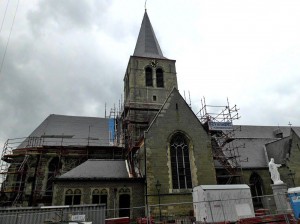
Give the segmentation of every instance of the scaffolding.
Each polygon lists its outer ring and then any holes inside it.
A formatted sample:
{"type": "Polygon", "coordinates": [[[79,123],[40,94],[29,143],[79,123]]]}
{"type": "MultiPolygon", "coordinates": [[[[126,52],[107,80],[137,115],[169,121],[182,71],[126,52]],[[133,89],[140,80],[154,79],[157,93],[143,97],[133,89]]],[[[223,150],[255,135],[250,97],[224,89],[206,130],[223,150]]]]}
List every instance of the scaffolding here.
{"type": "Polygon", "coordinates": [[[29,157],[28,153],[22,154],[22,158],[12,152],[17,148],[17,146],[22,143],[22,138],[16,138],[18,139],[13,139],[5,141],[4,147],[2,153],[0,164],[0,177],[1,193],[1,197],[7,197],[7,201],[1,198],[2,204],[3,206],[10,205],[15,206],[19,202],[24,190],[24,184],[27,171],[27,162],[29,157]],[[14,179],[9,181],[8,178],[14,179]]]}
{"type": "MultiPolygon", "coordinates": [[[[72,141],[67,137],[48,138],[50,137],[30,137],[13,139],[9,139],[5,142],[0,162],[0,206],[21,206],[25,196],[29,206],[41,203],[51,204],[52,194],[52,184],[55,176],[62,174],[79,165],[90,158],[100,159],[120,159],[124,157],[124,152],[122,148],[112,146],[102,147],[89,138],[83,139],[72,139],[72,141]],[[64,168],[61,164],[64,159],[64,168]],[[48,168],[48,172],[44,171],[48,168]],[[49,167],[52,163],[52,168],[49,167]]],[[[99,143],[102,141],[98,139],[99,143]]]]}
{"type": "Polygon", "coordinates": [[[141,176],[140,165],[139,150],[143,144],[144,138],[144,131],[146,131],[150,124],[153,119],[161,107],[162,104],[158,103],[140,102],[136,102],[128,101],[122,106],[123,110],[122,114],[120,119],[122,128],[119,129],[121,138],[123,137],[124,146],[126,150],[126,157],[128,164],[130,175],[134,177],[138,177],[141,176]]]}
{"type": "Polygon", "coordinates": [[[241,166],[239,162],[239,148],[244,147],[243,145],[236,146],[234,142],[235,136],[235,131],[237,131],[233,125],[233,121],[239,119],[240,117],[238,113],[239,110],[235,104],[233,107],[231,107],[227,98],[227,105],[223,105],[219,106],[215,105],[207,105],[204,96],[201,102],[202,107],[196,115],[207,131],[211,137],[211,142],[214,161],[215,159],[227,173],[217,174],[218,182],[223,183],[230,184],[234,182],[237,183],[241,183],[241,166]]]}

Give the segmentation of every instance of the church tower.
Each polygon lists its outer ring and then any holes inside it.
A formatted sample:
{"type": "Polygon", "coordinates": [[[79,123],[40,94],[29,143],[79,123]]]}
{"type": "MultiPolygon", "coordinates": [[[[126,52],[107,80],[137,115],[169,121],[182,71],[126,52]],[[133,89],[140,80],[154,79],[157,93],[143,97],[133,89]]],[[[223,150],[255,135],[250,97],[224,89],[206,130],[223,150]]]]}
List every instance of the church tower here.
{"type": "Polygon", "coordinates": [[[132,56],[130,56],[124,79],[124,100],[123,123],[123,127],[125,138],[125,147],[130,150],[138,145],[139,141],[143,135],[144,131],[149,127],[149,125],[165,101],[167,97],[173,88],[178,88],[175,65],[175,61],[164,57],[156,37],[146,10],[145,11],[143,19],[134,52],[132,56]]]}

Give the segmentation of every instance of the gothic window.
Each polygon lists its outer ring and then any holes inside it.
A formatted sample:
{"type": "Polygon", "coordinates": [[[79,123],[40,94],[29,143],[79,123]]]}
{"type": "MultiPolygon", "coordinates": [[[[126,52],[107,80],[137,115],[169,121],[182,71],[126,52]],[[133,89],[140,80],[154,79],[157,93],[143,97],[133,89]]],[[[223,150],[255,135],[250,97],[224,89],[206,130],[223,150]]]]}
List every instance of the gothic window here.
{"type": "Polygon", "coordinates": [[[19,192],[23,192],[25,187],[25,183],[27,172],[28,166],[25,164],[23,168],[19,173],[18,172],[17,179],[15,185],[15,190],[19,192]]]}
{"type": "Polygon", "coordinates": [[[65,194],[65,205],[79,205],[81,202],[81,190],[77,189],[76,189],[73,191],[72,189],[68,189],[65,194]]]}
{"type": "Polygon", "coordinates": [[[163,70],[159,68],[156,70],[156,83],[157,87],[164,87],[164,83],[163,72],[163,70]]]}
{"type": "Polygon", "coordinates": [[[123,188],[119,190],[119,217],[130,217],[130,199],[130,189],[128,188],[123,188]]]}
{"type": "Polygon", "coordinates": [[[262,205],[262,197],[261,197],[263,194],[263,183],[261,178],[257,173],[253,172],[250,177],[249,184],[250,182],[250,186],[251,194],[253,198],[253,203],[255,207],[261,207],[262,205]]]}
{"type": "Polygon", "coordinates": [[[191,172],[190,167],[189,152],[189,148],[187,140],[185,136],[181,133],[177,133],[171,138],[170,145],[171,167],[172,177],[173,189],[185,189],[192,188],[191,172]]]}
{"type": "Polygon", "coordinates": [[[107,204],[108,193],[106,189],[102,189],[101,191],[98,189],[94,189],[92,193],[92,204],[107,204]]]}
{"type": "Polygon", "coordinates": [[[151,86],[152,88],[153,84],[152,71],[152,68],[148,67],[145,69],[146,79],[146,86],[151,86]]]}
{"type": "Polygon", "coordinates": [[[56,176],[58,175],[61,168],[61,163],[58,157],[54,157],[50,162],[48,166],[48,172],[46,188],[45,194],[49,196],[53,195],[52,194],[53,188],[53,181],[55,177],[56,176]]]}

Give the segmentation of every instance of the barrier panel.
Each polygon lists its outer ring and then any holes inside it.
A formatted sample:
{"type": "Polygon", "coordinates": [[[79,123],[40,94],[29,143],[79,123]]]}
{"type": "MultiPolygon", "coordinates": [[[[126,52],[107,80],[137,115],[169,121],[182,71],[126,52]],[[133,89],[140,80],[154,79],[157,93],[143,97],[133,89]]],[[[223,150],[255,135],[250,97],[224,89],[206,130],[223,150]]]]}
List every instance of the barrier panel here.
{"type": "Polygon", "coordinates": [[[58,223],[75,223],[98,224],[105,224],[105,205],[80,205],[76,206],[49,206],[39,207],[17,208],[12,208],[0,209],[0,224],[26,224],[33,223],[31,224],[40,223],[38,224],[51,223],[53,224],[58,223]]]}

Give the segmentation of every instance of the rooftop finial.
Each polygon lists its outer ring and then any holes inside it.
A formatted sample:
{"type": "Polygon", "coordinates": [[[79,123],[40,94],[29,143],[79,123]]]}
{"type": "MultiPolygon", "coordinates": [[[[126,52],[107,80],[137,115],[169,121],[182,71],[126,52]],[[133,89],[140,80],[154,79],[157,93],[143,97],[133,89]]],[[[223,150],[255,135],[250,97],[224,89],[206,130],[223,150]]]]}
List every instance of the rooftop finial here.
{"type": "Polygon", "coordinates": [[[145,11],[147,11],[147,0],[145,0],[145,5],[144,8],[145,6],[145,11]]]}

